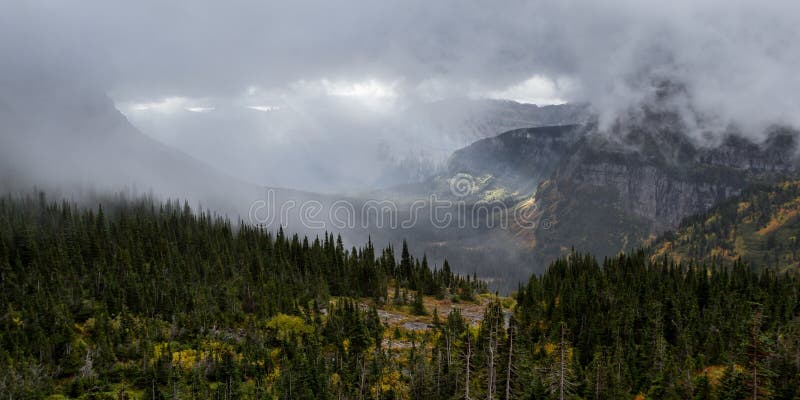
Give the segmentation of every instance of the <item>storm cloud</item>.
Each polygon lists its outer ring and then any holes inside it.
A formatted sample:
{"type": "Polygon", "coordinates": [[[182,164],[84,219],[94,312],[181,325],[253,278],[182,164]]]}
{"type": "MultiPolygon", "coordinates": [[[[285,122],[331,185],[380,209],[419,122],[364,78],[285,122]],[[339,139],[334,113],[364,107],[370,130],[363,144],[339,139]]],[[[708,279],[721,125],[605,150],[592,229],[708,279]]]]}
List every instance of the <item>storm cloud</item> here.
{"type": "MultiPolygon", "coordinates": [[[[740,0],[650,2],[629,0],[587,1],[406,1],[287,2],[257,1],[147,1],[123,2],[91,1],[4,1],[0,13],[0,73],[6,85],[36,82],[40,75],[91,85],[108,94],[123,113],[144,132],[234,175],[257,183],[288,185],[317,190],[358,189],[378,184],[381,177],[374,165],[389,158],[413,158],[438,163],[466,140],[452,137],[451,131],[464,128],[458,123],[424,120],[418,111],[432,102],[450,99],[504,99],[537,103],[588,102],[604,127],[627,109],[649,99],[661,81],[676,82],[686,88],[680,107],[701,116],[711,130],[735,125],[755,138],[770,124],[800,125],[800,76],[800,4],[786,0],[765,3],[740,0]]],[[[476,112],[468,109],[451,120],[468,119],[476,112]]]]}

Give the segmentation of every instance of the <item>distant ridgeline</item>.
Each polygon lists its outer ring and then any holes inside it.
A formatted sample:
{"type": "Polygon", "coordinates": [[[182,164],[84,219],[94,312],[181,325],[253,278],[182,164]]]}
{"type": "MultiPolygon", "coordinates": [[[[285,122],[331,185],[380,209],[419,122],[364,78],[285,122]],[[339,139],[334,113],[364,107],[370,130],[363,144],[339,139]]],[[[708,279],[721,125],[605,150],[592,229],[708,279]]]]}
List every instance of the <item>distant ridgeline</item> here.
{"type": "Polygon", "coordinates": [[[740,261],[726,267],[680,264],[640,251],[597,262],[593,257],[574,253],[553,263],[543,275],[531,277],[512,300],[485,295],[486,283],[452,274],[447,264],[435,271],[412,257],[404,246],[398,262],[391,247],[376,255],[372,244],[348,251],[331,235],[311,241],[245,226],[235,230],[228,221],[172,203],[161,205],[146,201],[120,201],[87,211],[68,203],[52,204],[42,198],[0,200],[0,392],[10,398],[42,398],[54,394],[76,398],[120,398],[441,399],[468,398],[593,399],[738,399],[747,398],[796,399],[800,394],[800,277],[792,270],[780,274],[767,267],[758,273],[740,261]],[[427,329],[412,330],[382,322],[383,314],[400,310],[429,315],[427,329]],[[443,317],[429,306],[435,301],[480,304],[484,312],[470,323],[458,307],[443,317]]]}

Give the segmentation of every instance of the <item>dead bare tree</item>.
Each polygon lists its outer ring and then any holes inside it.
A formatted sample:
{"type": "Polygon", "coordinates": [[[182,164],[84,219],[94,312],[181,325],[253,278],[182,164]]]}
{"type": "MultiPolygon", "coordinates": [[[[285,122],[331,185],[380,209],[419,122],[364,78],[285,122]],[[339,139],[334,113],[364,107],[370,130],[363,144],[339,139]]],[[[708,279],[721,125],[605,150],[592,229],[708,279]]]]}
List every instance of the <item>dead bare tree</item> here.
{"type": "Polygon", "coordinates": [[[512,362],[513,350],[513,327],[509,327],[508,331],[509,337],[509,346],[507,363],[506,372],[505,399],[506,400],[510,400],[511,396],[511,386],[512,370],[513,366],[512,362]]]}
{"type": "Polygon", "coordinates": [[[471,332],[467,331],[467,349],[465,367],[465,396],[464,396],[466,400],[471,400],[470,393],[470,362],[472,353],[470,333],[471,332]]]}
{"type": "Polygon", "coordinates": [[[487,361],[487,391],[486,396],[487,400],[491,400],[493,399],[495,380],[495,358],[497,338],[496,337],[496,331],[494,326],[494,321],[489,321],[490,325],[488,346],[487,350],[488,354],[487,361]]]}
{"type": "Polygon", "coordinates": [[[555,359],[550,368],[550,372],[548,377],[549,383],[549,391],[560,400],[564,400],[567,395],[571,394],[575,386],[572,380],[572,372],[568,363],[567,355],[569,343],[566,338],[566,324],[562,321],[560,331],[560,338],[554,355],[555,359]]]}

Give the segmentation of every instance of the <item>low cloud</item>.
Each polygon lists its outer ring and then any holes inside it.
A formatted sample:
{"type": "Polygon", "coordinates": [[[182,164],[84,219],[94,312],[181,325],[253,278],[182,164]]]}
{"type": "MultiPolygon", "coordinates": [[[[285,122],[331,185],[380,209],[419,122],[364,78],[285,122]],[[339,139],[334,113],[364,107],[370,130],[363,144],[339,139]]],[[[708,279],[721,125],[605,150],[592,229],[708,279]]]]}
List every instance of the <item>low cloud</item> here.
{"type": "Polygon", "coordinates": [[[563,104],[568,102],[560,96],[573,85],[569,80],[564,80],[560,81],[552,80],[540,75],[534,75],[534,76],[522,82],[509,87],[503,90],[490,92],[485,96],[492,99],[511,100],[523,103],[542,105],[563,104]]]}
{"type": "MultiPolygon", "coordinates": [[[[750,137],[759,138],[770,124],[800,125],[800,74],[795,73],[800,61],[800,3],[788,0],[774,0],[767,5],[745,0],[676,1],[661,3],[621,0],[510,1],[491,5],[478,1],[437,1],[255,2],[247,0],[175,2],[146,0],[121,4],[95,0],[75,3],[34,0],[4,5],[0,17],[0,49],[6,56],[0,70],[0,85],[29,87],[33,92],[42,76],[93,86],[111,95],[118,107],[144,132],[242,178],[265,184],[290,184],[324,191],[376,184],[363,176],[389,157],[426,151],[439,161],[466,141],[449,139],[459,123],[446,127],[421,122],[425,107],[435,101],[465,98],[505,99],[541,104],[588,101],[604,126],[633,106],[651,99],[659,84],[668,81],[684,86],[681,109],[692,111],[685,116],[719,131],[734,124],[750,137]]],[[[469,122],[471,109],[457,116],[469,122]]]]}

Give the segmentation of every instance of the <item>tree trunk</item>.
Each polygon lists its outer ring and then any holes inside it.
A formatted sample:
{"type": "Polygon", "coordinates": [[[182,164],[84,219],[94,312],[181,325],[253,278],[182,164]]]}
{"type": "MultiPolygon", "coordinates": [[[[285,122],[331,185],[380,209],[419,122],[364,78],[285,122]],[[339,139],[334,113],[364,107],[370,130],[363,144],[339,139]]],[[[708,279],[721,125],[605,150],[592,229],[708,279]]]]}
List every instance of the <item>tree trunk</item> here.
{"type": "Polygon", "coordinates": [[[494,363],[495,353],[493,335],[490,330],[490,335],[488,347],[488,351],[489,355],[487,359],[487,400],[492,400],[493,396],[494,388],[494,377],[495,373],[494,368],[494,363]]]}
{"type": "Polygon", "coordinates": [[[559,377],[559,400],[564,400],[565,370],[565,354],[564,343],[565,329],[564,324],[562,321],[561,329],[560,352],[559,377]]]}
{"type": "Polygon", "coordinates": [[[466,357],[465,380],[465,400],[471,400],[470,395],[470,369],[471,347],[471,341],[469,332],[467,332],[467,352],[466,357]]]}
{"type": "Polygon", "coordinates": [[[600,398],[600,363],[598,359],[595,366],[596,367],[595,394],[595,400],[599,400],[600,398]]]}
{"type": "Polygon", "coordinates": [[[511,392],[511,379],[513,347],[513,328],[509,328],[509,351],[507,364],[505,394],[505,400],[510,400],[511,392]]]}

